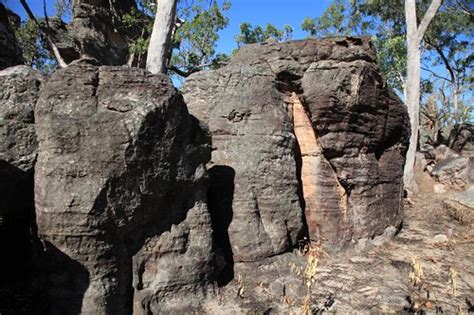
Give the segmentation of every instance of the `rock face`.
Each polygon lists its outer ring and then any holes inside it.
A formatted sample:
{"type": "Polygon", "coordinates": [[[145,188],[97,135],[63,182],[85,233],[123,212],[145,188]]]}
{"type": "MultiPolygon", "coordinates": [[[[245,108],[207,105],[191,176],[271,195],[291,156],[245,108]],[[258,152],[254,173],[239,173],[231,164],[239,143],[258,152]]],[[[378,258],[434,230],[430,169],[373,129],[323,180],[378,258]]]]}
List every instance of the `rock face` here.
{"type": "Polygon", "coordinates": [[[463,189],[471,184],[474,184],[474,157],[458,156],[452,156],[440,161],[435,164],[431,173],[435,180],[442,184],[454,189],[463,189]]]}
{"type": "Polygon", "coordinates": [[[95,58],[103,65],[122,65],[126,63],[129,52],[128,48],[130,37],[134,34],[136,30],[126,27],[121,21],[123,15],[130,12],[135,6],[135,2],[132,0],[78,0],[73,2],[73,18],[71,23],[67,24],[57,19],[52,19],[53,38],[62,56],[67,63],[80,58],[95,58]]]}
{"type": "Polygon", "coordinates": [[[0,3],[0,65],[0,70],[13,66],[23,64],[24,62],[23,58],[14,33],[12,28],[10,24],[9,17],[13,17],[15,15],[11,12],[7,11],[4,5],[0,3]]]}
{"type": "Polygon", "coordinates": [[[27,297],[29,293],[33,260],[32,240],[35,228],[34,220],[33,181],[34,164],[36,156],[36,140],[34,124],[34,108],[43,80],[42,76],[36,71],[24,66],[16,66],[0,71],[0,214],[0,246],[2,253],[0,264],[0,313],[16,312],[21,313],[25,305],[14,298],[17,293],[15,284],[24,284],[20,291],[27,297]]]}
{"type": "MultiPolygon", "coordinates": [[[[1,237],[1,241],[16,242],[30,234],[31,215],[34,211],[33,206],[33,190],[32,183],[34,163],[36,156],[36,140],[34,124],[34,108],[43,79],[40,73],[25,66],[16,66],[0,71],[0,190],[2,197],[0,201],[0,228],[4,234],[4,229],[12,229],[12,233],[24,234],[17,239],[12,235],[1,237]]],[[[20,245],[17,249],[12,243],[11,250],[21,250],[20,245]]],[[[16,255],[7,255],[12,259],[16,255]]]]}
{"type": "Polygon", "coordinates": [[[210,216],[206,205],[207,175],[204,165],[210,158],[210,136],[201,129],[196,119],[189,115],[182,99],[166,76],[149,74],[142,70],[119,67],[98,67],[85,61],[78,61],[54,73],[42,91],[35,114],[38,139],[38,156],[35,175],[35,198],[39,236],[44,240],[45,250],[41,263],[44,269],[49,307],[48,312],[54,314],[128,314],[153,314],[171,311],[182,312],[199,309],[199,303],[212,281],[213,257],[210,216]]]}
{"type": "Polygon", "coordinates": [[[183,88],[186,101],[192,113],[209,124],[214,146],[210,171],[211,181],[232,188],[220,193],[218,184],[211,186],[211,212],[218,221],[224,216],[231,250],[235,261],[253,261],[285,251],[292,247],[304,233],[306,224],[311,238],[323,238],[328,249],[341,249],[360,239],[372,238],[391,226],[399,227],[403,216],[401,197],[403,192],[402,177],[409,132],[406,108],[386,85],[375,62],[375,55],[367,39],[348,37],[246,46],[239,51],[226,66],[217,70],[198,73],[189,78],[183,88]],[[230,198],[225,191],[234,191],[230,198]]]}
{"type": "Polygon", "coordinates": [[[443,201],[444,205],[447,209],[451,217],[464,224],[468,225],[474,222],[474,185],[464,191],[448,198],[443,201]]]}

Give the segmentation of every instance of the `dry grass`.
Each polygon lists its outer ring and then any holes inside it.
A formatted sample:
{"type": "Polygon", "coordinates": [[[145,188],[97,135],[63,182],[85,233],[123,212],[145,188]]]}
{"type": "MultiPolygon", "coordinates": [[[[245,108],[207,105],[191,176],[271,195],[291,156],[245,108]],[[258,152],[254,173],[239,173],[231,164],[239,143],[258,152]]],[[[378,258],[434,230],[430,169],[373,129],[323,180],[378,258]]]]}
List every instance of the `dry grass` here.
{"type": "Polygon", "coordinates": [[[429,310],[432,310],[435,304],[430,295],[431,291],[431,285],[426,282],[425,276],[421,262],[418,257],[412,257],[412,261],[411,264],[412,270],[409,274],[409,279],[412,286],[410,293],[407,298],[410,304],[409,312],[413,312],[417,314],[425,313],[429,310]]]}
{"type": "Polygon", "coordinates": [[[311,313],[311,296],[312,288],[316,281],[317,269],[320,259],[324,252],[321,242],[318,241],[311,244],[306,254],[307,260],[306,267],[304,271],[304,275],[306,287],[306,295],[304,299],[303,303],[301,307],[301,314],[307,315],[311,313]]]}
{"type": "Polygon", "coordinates": [[[449,216],[453,219],[464,225],[468,225],[474,223],[474,212],[473,210],[463,206],[459,205],[460,206],[448,206],[447,209],[449,216]]]}
{"type": "Polygon", "coordinates": [[[457,290],[457,281],[456,279],[458,274],[457,270],[452,267],[450,267],[449,272],[449,280],[448,291],[449,291],[455,296],[456,296],[457,290]]]}
{"type": "Polygon", "coordinates": [[[238,289],[237,292],[237,297],[242,298],[244,298],[244,294],[245,290],[243,282],[242,277],[241,275],[238,275],[237,280],[238,289]]]}

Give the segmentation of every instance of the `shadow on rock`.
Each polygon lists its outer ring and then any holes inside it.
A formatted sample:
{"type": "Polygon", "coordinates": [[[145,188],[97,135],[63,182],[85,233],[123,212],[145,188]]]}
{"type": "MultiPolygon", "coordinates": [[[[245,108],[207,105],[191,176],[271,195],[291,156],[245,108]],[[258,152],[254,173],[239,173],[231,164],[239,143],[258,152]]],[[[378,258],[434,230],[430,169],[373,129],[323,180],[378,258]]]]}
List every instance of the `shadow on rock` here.
{"type": "Polygon", "coordinates": [[[234,192],[234,186],[235,172],[233,168],[226,166],[218,165],[213,167],[209,170],[210,184],[208,195],[208,204],[211,215],[212,224],[214,233],[214,241],[216,249],[217,265],[218,269],[217,282],[219,286],[223,286],[230,282],[234,276],[234,269],[233,255],[229,237],[228,229],[233,217],[233,211],[232,207],[234,192]]]}
{"type": "Polygon", "coordinates": [[[49,242],[44,242],[45,247],[39,258],[39,264],[42,270],[41,274],[42,278],[40,282],[43,286],[42,295],[47,304],[42,307],[44,314],[68,314],[72,315],[81,313],[83,297],[89,285],[89,273],[85,267],[76,261],[72,259],[49,242]]]}

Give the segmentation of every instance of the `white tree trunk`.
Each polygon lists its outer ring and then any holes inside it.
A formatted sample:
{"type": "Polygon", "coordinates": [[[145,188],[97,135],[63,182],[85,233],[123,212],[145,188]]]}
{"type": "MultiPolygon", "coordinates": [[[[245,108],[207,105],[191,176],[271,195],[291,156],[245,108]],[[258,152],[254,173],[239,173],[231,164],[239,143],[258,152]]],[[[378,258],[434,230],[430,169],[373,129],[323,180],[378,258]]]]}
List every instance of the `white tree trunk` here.
{"type": "Polygon", "coordinates": [[[405,101],[407,106],[411,125],[411,133],[409,147],[406,158],[404,173],[404,180],[405,188],[411,191],[416,190],[416,183],[414,179],[414,173],[415,157],[418,141],[419,113],[420,87],[420,77],[421,59],[420,44],[429,25],[441,4],[442,0],[432,0],[432,1],[419,26],[418,27],[416,16],[416,0],[405,0],[405,15],[407,27],[407,69],[406,92],[406,97],[405,101]]]}
{"type": "Polygon", "coordinates": [[[455,117],[457,116],[459,109],[459,90],[458,86],[454,81],[453,86],[453,97],[454,113],[455,117]]]}
{"type": "Polygon", "coordinates": [[[149,45],[146,66],[147,70],[154,74],[166,72],[168,59],[170,55],[172,36],[176,12],[177,0],[157,0],[157,10],[149,45]]]}

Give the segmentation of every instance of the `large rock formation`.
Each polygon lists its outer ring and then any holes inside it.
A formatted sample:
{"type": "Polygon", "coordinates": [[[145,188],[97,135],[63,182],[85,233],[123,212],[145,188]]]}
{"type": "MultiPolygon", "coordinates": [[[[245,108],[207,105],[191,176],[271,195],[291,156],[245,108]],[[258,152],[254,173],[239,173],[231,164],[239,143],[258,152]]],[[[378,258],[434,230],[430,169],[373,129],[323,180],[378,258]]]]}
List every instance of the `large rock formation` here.
{"type": "Polygon", "coordinates": [[[142,70],[119,67],[99,67],[80,60],[54,73],[42,91],[35,114],[38,140],[38,156],[35,175],[35,198],[39,236],[44,240],[45,250],[41,263],[45,271],[46,297],[49,303],[49,314],[132,314],[155,314],[172,310],[176,312],[196,310],[212,279],[213,259],[210,216],[206,205],[207,173],[204,165],[210,158],[209,135],[201,129],[197,120],[190,116],[182,99],[166,76],[149,74],[142,70]]]}
{"type": "Polygon", "coordinates": [[[2,253],[0,263],[0,313],[7,314],[12,311],[21,313],[25,305],[13,297],[18,294],[18,285],[23,287],[19,289],[24,296],[28,296],[31,292],[31,275],[33,261],[32,240],[35,228],[34,219],[33,188],[33,174],[36,155],[36,141],[34,123],[34,109],[43,80],[41,74],[25,66],[16,66],[0,71],[0,232],[0,248],[2,253]]]}
{"type": "Polygon", "coordinates": [[[222,239],[228,237],[234,261],[253,261],[288,250],[304,232],[303,212],[312,239],[323,238],[328,249],[342,249],[359,240],[372,238],[400,225],[403,215],[401,199],[403,191],[402,182],[403,167],[409,134],[407,114],[405,107],[386,85],[375,62],[375,55],[367,38],[338,38],[252,45],[242,48],[224,68],[198,73],[189,78],[183,88],[186,101],[192,113],[209,124],[215,149],[210,170],[211,178],[210,204],[215,220],[225,220],[220,224],[229,227],[222,232],[222,239]],[[220,192],[219,183],[227,188],[220,192]]]}
{"type": "Polygon", "coordinates": [[[129,46],[132,37],[138,37],[137,28],[127,27],[122,23],[122,17],[135,8],[135,2],[131,0],[77,0],[73,2],[73,15],[71,23],[67,24],[58,19],[51,19],[52,37],[62,56],[67,63],[80,58],[94,58],[98,60],[101,65],[122,65],[126,63],[129,52],[129,46]]]}
{"type": "Polygon", "coordinates": [[[0,66],[0,70],[13,66],[25,63],[24,61],[13,30],[10,23],[10,19],[20,19],[14,13],[6,9],[4,5],[0,3],[0,66]]]}

